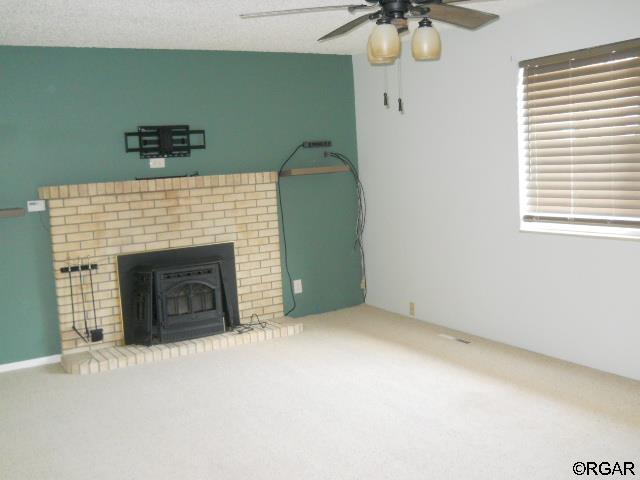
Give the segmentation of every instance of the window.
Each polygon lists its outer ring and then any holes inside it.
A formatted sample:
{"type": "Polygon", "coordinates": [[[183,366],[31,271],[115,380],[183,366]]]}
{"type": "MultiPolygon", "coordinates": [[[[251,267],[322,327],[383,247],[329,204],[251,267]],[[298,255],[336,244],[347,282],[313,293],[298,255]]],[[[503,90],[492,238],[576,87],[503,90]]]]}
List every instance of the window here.
{"type": "Polygon", "coordinates": [[[521,178],[520,185],[521,230],[640,237],[640,39],[520,62],[519,109],[521,178]]]}

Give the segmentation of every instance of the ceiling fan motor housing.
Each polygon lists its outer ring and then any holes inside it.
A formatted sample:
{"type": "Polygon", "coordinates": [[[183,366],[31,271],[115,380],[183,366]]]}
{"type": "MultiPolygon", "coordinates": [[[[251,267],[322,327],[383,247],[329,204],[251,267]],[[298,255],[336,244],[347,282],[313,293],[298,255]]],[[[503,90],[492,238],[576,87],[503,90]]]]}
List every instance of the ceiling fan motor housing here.
{"type": "Polygon", "coordinates": [[[409,0],[380,0],[379,2],[382,8],[385,17],[392,18],[403,18],[412,6],[412,2],[409,0]]]}

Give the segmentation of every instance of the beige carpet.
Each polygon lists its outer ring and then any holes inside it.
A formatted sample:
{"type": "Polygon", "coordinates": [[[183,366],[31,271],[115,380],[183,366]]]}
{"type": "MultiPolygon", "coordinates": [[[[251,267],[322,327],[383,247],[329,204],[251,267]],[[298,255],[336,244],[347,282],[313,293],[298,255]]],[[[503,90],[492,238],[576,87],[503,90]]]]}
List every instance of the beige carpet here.
{"type": "Polygon", "coordinates": [[[36,479],[81,480],[110,479],[462,479],[572,479],[571,467],[577,461],[633,461],[640,466],[640,383],[473,338],[469,346],[437,336],[444,330],[365,306],[305,318],[305,332],[299,336],[85,377],[65,374],[56,366],[0,374],[0,480],[36,479]]]}

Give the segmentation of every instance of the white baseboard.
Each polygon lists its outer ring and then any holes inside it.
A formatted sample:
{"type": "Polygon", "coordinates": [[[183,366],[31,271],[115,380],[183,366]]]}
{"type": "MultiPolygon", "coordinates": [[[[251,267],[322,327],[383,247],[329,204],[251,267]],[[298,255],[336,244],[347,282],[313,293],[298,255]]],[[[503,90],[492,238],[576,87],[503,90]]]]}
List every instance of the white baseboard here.
{"type": "Polygon", "coordinates": [[[59,355],[55,355],[44,357],[36,358],[18,362],[4,364],[0,364],[0,373],[5,372],[27,368],[30,368],[45,365],[51,364],[60,363],[61,359],[61,355],[57,354],[59,355]]]}

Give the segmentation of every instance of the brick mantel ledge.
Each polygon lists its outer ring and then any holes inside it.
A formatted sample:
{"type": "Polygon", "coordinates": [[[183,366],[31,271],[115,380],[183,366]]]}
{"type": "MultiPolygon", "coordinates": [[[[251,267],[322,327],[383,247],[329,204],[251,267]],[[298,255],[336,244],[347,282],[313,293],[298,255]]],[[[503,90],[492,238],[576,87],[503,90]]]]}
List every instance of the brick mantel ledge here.
{"type": "Polygon", "coordinates": [[[45,186],[38,189],[40,199],[46,200],[105,195],[164,191],[171,190],[229,186],[273,183],[277,181],[277,172],[260,172],[258,173],[248,173],[184,177],[150,180],[133,180],[52,186],[45,186]]]}

